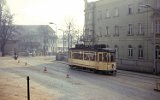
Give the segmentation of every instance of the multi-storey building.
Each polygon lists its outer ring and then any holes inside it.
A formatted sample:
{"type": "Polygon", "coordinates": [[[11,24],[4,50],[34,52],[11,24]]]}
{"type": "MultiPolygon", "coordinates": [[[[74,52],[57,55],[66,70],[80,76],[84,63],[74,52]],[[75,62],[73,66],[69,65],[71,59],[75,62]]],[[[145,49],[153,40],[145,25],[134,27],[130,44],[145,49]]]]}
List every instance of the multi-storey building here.
{"type": "Polygon", "coordinates": [[[136,71],[155,73],[160,73],[160,0],[98,0],[100,1],[93,2],[87,3],[89,2],[85,2],[85,36],[87,41],[84,42],[87,44],[105,44],[107,48],[108,47],[111,48],[115,48],[116,52],[116,56],[119,70],[120,69],[136,71]]]}
{"type": "Polygon", "coordinates": [[[56,46],[56,42],[57,38],[56,37],[55,32],[50,26],[46,25],[17,25],[15,26],[16,32],[16,34],[20,34],[17,37],[18,43],[18,47],[16,51],[19,52],[23,51],[34,52],[41,52],[45,54],[51,54],[55,52],[56,52],[57,48],[56,46]]]}

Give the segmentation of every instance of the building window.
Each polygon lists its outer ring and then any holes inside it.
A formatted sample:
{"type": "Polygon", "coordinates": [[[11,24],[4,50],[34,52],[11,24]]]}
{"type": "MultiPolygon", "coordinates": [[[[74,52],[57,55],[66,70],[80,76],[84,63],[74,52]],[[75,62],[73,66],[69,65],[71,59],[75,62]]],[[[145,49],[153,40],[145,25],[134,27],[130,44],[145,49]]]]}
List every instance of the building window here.
{"type": "Polygon", "coordinates": [[[109,35],[109,28],[110,27],[106,26],[106,35],[109,35]]]}
{"type": "Polygon", "coordinates": [[[119,34],[119,26],[115,25],[115,35],[118,36],[119,34]]]}
{"type": "Polygon", "coordinates": [[[102,29],[103,28],[99,27],[99,36],[102,37],[102,29]]]}
{"type": "Polygon", "coordinates": [[[141,45],[139,45],[138,48],[138,58],[143,58],[143,49],[141,45]]]}
{"type": "Polygon", "coordinates": [[[139,23],[138,26],[138,34],[144,34],[144,25],[141,23],[139,23]]]}
{"type": "Polygon", "coordinates": [[[128,35],[132,35],[133,33],[133,26],[134,25],[130,24],[128,26],[128,35]]]}
{"type": "Polygon", "coordinates": [[[133,57],[133,48],[130,44],[128,47],[128,55],[129,57],[133,57]]]}
{"type": "Polygon", "coordinates": [[[110,16],[109,11],[110,10],[106,9],[106,18],[109,18],[110,16]]]}
{"type": "Polygon", "coordinates": [[[115,15],[116,17],[119,16],[119,9],[117,8],[115,8],[115,15]]]}
{"type": "Polygon", "coordinates": [[[140,6],[142,5],[146,5],[145,4],[144,2],[139,2],[138,5],[137,9],[138,7],[137,11],[138,10],[137,12],[140,13],[145,10],[142,9],[147,9],[140,6]]]}
{"type": "Polygon", "coordinates": [[[155,32],[159,34],[160,34],[160,21],[156,21],[155,24],[155,32]]]}
{"type": "Polygon", "coordinates": [[[98,17],[99,15],[98,19],[101,20],[102,20],[102,11],[98,11],[98,17]]]}
{"type": "Polygon", "coordinates": [[[119,56],[118,47],[119,46],[115,45],[116,57],[117,59],[119,56]]]}
{"type": "Polygon", "coordinates": [[[160,46],[156,46],[156,59],[160,59],[160,46]]]}
{"type": "Polygon", "coordinates": [[[156,0],[157,9],[159,9],[160,7],[160,0],[156,0]]]}
{"type": "Polygon", "coordinates": [[[129,5],[128,8],[128,13],[129,15],[133,13],[131,5],[129,5]]]}

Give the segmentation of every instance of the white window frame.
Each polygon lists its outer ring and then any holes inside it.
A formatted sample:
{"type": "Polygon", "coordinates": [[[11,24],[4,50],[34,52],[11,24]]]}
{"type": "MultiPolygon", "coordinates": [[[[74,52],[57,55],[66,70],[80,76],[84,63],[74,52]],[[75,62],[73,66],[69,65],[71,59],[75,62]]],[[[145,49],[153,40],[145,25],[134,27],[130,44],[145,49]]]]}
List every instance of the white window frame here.
{"type": "Polygon", "coordinates": [[[101,38],[102,34],[102,27],[99,27],[99,35],[101,38]]]}
{"type": "Polygon", "coordinates": [[[140,23],[138,23],[138,34],[144,34],[144,24],[140,23]]]}
{"type": "Polygon", "coordinates": [[[106,9],[106,18],[109,18],[110,16],[110,14],[108,9],[106,9]]]}
{"type": "Polygon", "coordinates": [[[119,26],[115,25],[115,35],[119,35],[119,26]]]}
{"type": "Polygon", "coordinates": [[[155,21],[155,32],[159,34],[160,34],[160,20],[156,20],[158,21],[155,21]]]}
{"type": "Polygon", "coordinates": [[[128,48],[128,55],[129,57],[133,57],[133,48],[134,47],[130,46],[128,48]]]}
{"type": "Polygon", "coordinates": [[[118,17],[119,15],[119,8],[115,8],[115,16],[118,17]]]}
{"type": "Polygon", "coordinates": [[[142,45],[138,46],[138,58],[143,58],[144,54],[144,52],[142,46],[140,46],[142,45]]]}
{"type": "Polygon", "coordinates": [[[116,56],[117,59],[119,56],[119,51],[117,50],[119,50],[118,46],[115,46],[116,56]]]}
{"type": "Polygon", "coordinates": [[[159,59],[160,61],[160,46],[156,46],[156,52],[155,50],[156,54],[155,52],[156,56],[156,59],[159,59]]]}
{"type": "Polygon", "coordinates": [[[106,26],[105,30],[106,28],[106,35],[109,35],[109,26],[106,26]]]}
{"type": "Polygon", "coordinates": [[[129,15],[133,13],[133,10],[132,5],[128,5],[128,13],[129,15]]]}
{"type": "Polygon", "coordinates": [[[129,24],[128,27],[129,28],[128,31],[128,35],[132,35],[133,33],[133,24],[129,24]]]}

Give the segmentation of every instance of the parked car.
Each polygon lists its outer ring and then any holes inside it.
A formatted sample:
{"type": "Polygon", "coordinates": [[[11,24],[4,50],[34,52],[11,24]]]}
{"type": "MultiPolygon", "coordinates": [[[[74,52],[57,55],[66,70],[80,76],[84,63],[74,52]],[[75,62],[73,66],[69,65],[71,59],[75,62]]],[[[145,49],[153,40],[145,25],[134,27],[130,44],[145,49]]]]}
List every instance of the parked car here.
{"type": "Polygon", "coordinates": [[[61,61],[67,61],[68,57],[68,54],[66,53],[60,53],[62,52],[56,54],[56,60],[61,61]]]}

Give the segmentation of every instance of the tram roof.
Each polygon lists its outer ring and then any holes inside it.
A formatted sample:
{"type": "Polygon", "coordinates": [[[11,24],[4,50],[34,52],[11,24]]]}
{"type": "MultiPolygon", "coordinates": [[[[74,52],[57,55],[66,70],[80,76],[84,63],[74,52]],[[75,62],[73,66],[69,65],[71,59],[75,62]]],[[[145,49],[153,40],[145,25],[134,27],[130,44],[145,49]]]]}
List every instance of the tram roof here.
{"type": "Polygon", "coordinates": [[[70,48],[69,50],[82,51],[89,51],[102,52],[113,52],[114,54],[115,50],[116,49],[106,48],[70,48]]]}

